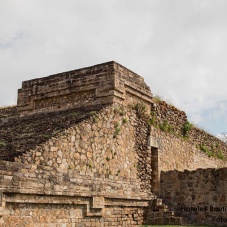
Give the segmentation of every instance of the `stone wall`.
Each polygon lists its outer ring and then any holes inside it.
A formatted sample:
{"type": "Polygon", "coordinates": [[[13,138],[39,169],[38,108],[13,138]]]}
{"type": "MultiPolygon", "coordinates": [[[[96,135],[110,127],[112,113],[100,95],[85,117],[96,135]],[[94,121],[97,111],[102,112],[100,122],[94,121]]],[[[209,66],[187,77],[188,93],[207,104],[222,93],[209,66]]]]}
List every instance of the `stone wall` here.
{"type": "MultiPolygon", "coordinates": [[[[34,150],[16,159],[17,162],[22,162],[26,164],[33,164],[47,166],[55,169],[57,173],[69,176],[70,182],[78,182],[79,178],[86,178],[92,184],[87,188],[81,188],[79,191],[94,193],[98,193],[112,196],[116,194],[120,197],[129,198],[149,198],[151,175],[147,176],[147,181],[138,178],[138,168],[143,168],[138,163],[140,159],[146,160],[146,156],[140,157],[141,153],[147,153],[147,126],[140,123],[136,115],[135,110],[117,105],[108,107],[81,122],[51,138],[45,143],[41,144],[34,150]],[[145,132],[141,137],[136,137],[137,128],[145,132]],[[147,184],[148,190],[141,189],[141,184],[147,184]],[[104,185],[103,179],[108,179],[108,185],[104,185]],[[94,179],[98,179],[94,185],[94,179]]],[[[141,177],[146,177],[145,169],[140,172],[141,177]]]]}
{"type": "Polygon", "coordinates": [[[26,203],[13,205],[11,203],[8,207],[11,213],[10,217],[5,217],[4,220],[6,224],[1,226],[10,226],[39,227],[43,226],[47,227],[92,227],[115,226],[128,226],[128,227],[137,225],[143,218],[144,210],[140,208],[130,207],[106,208],[102,218],[98,217],[94,218],[84,218],[84,205],[59,204],[55,205],[47,204],[33,204],[35,203],[27,204],[26,203]]]}
{"type": "Polygon", "coordinates": [[[204,152],[197,148],[196,144],[190,141],[180,137],[177,137],[173,134],[168,132],[164,132],[154,127],[151,127],[151,134],[152,138],[156,140],[158,151],[158,165],[160,171],[166,171],[176,169],[181,171],[185,169],[190,170],[194,170],[198,168],[221,168],[226,166],[227,164],[225,160],[220,159],[216,157],[210,157],[204,152]]]}
{"type": "Polygon", "coordinates": [[[174,170],[166,172],[162,171],[161,176],[161,195],[165,203],[169,205],[177,214],[183,217],[184,223],[190,224],[207,225],[227,226],[227,215],[226,217],[227,209],[227,168],[214,169],[210,168],[211,169],[199,169],[192,171],[185,170],[184,172],[174,170]]]}
{"type": "MultiPolygon", "coordinates": [[[[136,110],[130,106],[112,105],[92,114],[83,120],[61,131],[25,154],[16,158],[15,163],[2,161],[1,173],[2,183],[0,188],[3,200],[1,226],[5,226],[16,222],[36,226],[78,226],[121,226],[137,226],[143,223],[146,208],[149,201],[154,197],[151,186],[151,151],[147,149],[148,128],[146,123],[138,117],[136,110]],[[52,217],[49,216],[55,213],[52,217]]],[[[46,113],[43,117],[47,117],[46,113]]]]}
{"type": "Polygon", "coordinates": [[[149,139],[148,144],[151,148],[152,152],[152,189],[158,196],[160,193],[160,175],[161,171],[178,170],[182,171],[186,169],[189,170],[195,170],[199,168],[218,168],[227,167],[226,159],[227,155],[227,145],[215,137],[206,132],[191,125],[190,129],[185,134],[184,130],[185,124],[189,124],[185,112],[179,110],[163,101],[160,101],[152,104],[150,120],[148,115],[146,118],[150,126],[149,139]]]}
{"type": "Polygon", "coordinates": [[[219,157],[220,159],[227,158],[227,145],[216,137],[201,129],[193,125],[188,122],[187,116],[184,111],[182,111],[173,106],[168,104],[164,101],[160,101],[152,104],[151,118],[151,122],[153,126],[164,131],[168,132],[174,135],[172,138],[182,138],[189,142],[192,146],[197,148],[197,150],[201,150],[205,151],[210,156],[219,157]]]}
{"type": "Polygon", "coordinates": [[[185,112],[180,110],[173,106],[169,104],[168,104],[164,101],[155,101],[155,97],[154,99],[154,103],[152,106],[151,112],[151,116],[153,120],[153,124],[159,126],[165,122],[166,122],[167,126],[167,127],[170,126],[171,128],[166,128],[167,130],[171,130],[170,129],[176,133],[177,134],[182,135],[182,127],[187,120],[187,116],[185,112]]]}
{"type": "Polygon", "coordinates": [[[16,116],[18,111],[18,107],[16,106],[9,106],[7,107],[0,107],[0,118],[5,118],[9,116],[16,116]]]}
{"type": "Polygon", "coordinates": [[[176,169],[182,171],[186,169],[189,170],[195,170],[199,168],[218,168],[227,167],[226,160],[222,160],[215,157],[210,157],[204,152],[197,148],[195,144],[190,141],[186,140],[181,137],[178,137],[173,134],[168,132],[164,132],[161,130],[152,126],[151,125],[150,132],[149,141],[148,143],[151,148],[152,154],[152,190],[156,195],[160,195],[160,181],[161,181],[160,177],[161,171],[167,171],[176,169]]]}
{"type": "MultiPolygon", "coordinates": [[[[13,226],[29,226],[27,227],[40,226],[79,226],[83,227],[98,226],[137,226],[142,223],[145,213],[145,208],[149,202],[145,200],[109,198],[97,195],[92,197],[87,192],[77,191],[73,184],[68,188],[68,178],[56,173],[54,169],[46,166],[24,164],[1,161],[0,164],[1,183],[0,206],[0,226],[4,227],[13,226]]],[[[87,180],[79,181],[83,184],[87,184],[87,180]]]]}
{"type": "Polygon", "coordinates": [[[85,107],[97,105],[111,104],[115,103],[130,102],[133,100],[139,100],[148,105],[151,103],[152,94],[151,94],[150,89],[145,83],[142,77],[124,67],[114,61],[105,63],[85,68],[75,70],[37,79],[22,82],[22,88],[18,90],[18,100],[17,104],[20,110],[24,115],[32,112],[49,111],[64,109],[85,107]]]}

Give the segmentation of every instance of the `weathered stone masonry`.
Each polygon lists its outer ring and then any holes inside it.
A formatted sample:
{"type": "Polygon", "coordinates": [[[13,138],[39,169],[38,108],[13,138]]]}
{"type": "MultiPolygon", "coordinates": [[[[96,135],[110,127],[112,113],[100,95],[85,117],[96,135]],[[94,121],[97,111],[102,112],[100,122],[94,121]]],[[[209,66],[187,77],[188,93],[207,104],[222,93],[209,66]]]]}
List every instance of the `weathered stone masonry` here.
{"type": "Polygon", "coordinates": [[[175,170],[170,171],[166,172],[162,172],[161,177],[161,193],[166,204],[174,210],[183,217],[186,222],[191,224],[206,225],[210,225],[227,226],[227,189],[226,185],[227,173],[227,169],[225,168],[215,169],[209,168],[207,169],[198,169],[193,171],[189,171],[185,170],[184,172],[175,170]]]}
{"type": "Polygon", "coordinates": [[[120,103],[127,101],[143,100],[143,102],[149,105],[151,102],[152,95],[148,86],[144,82],[143,78],[127,69],[123,66],[114,62],[109,62],[102,64],[71,71],[42,78],[23,82],[22,84],[22,88],[18,90],[18,106],[22,112],[36,112],[40,110],[54,110],[65,109],[75,107],[84,107],[107,104],[120,103]]]}
{"type": "Polygon", "coordinates": [[[2,122],[2,134],[1,158],[8,161],[2,161],[2,175],[3,180],[2,193],[2,226],[14,225],[35,226],[130,226],[142,224],[145,216],[145,208],[154,196],[151,190],[151,167],[138,166],[139,155],[146,146],[147,142],[147,127],[138,118],[132,106],[139,101],[149,106],[151,102],[151,93],[141,77],[113,62],[96,66],[35,80],[24,82],[18,97],[18,106],[13,108],[13,112],[6,108],[1,110],[2,122]],[[138,127],[144,128],[140,134],[140,142],[136,137],[138,127]],[[10,170],[5,176],[4,168],[10,170]]]}
{"type": "MultiPolygon", "coordinates": [[[[220,143],[219,147],[226,157],[226,146],[214,137],[194,128],[190,131],[187,140],[180,135],[182,126],[188,120],[185,113],[162,102],[155,105],[150,89],[145,83],[143,78],[115,62],[108,62],[103,64],[23,82],[22,87],[18,92],[18,106],[0,109],[0,178],[1,182],[0,191],[1,198],[0,215],[0,226],[114,226],[139,226],[144,223],[171,224],[169,223],[181,224],[181,218],[177,218],[157,197],[162,196],[169,205],[172,199],[167,200],[166,188],[169,183],[163,177],[163,171],[205,168],[226,167],[226,161],[210,157],[199,149],[198,145],[202,141],[206,146],[210,146],[214,143],[220,143]],[[155,112],[158,123],[167,120],[175,133],[162,131],[156,124],[150,124],[151,117],[155,112]]],[[[178,213],[186,223],[191,221],[182,214],[178,213]]],[[[170,208],[177,211],[174,206],[170,208]]]]}

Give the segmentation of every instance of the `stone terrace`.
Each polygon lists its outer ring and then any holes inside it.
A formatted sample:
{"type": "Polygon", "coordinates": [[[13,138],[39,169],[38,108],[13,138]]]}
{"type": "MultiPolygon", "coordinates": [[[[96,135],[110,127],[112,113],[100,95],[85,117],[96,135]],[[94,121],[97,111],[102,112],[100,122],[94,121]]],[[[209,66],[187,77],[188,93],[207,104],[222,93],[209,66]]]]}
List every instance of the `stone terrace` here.
{"type": "MultiPolygon", "coordinates": [[[[44,113],[39,113],[21,117],[18,117],[18,112],[14,111],[14,107],[12,108],[12,112],[10,112],[10,108],[5,109],[5,116],[11,115],[11,117],[2,118],[2,120],[0,123],[0,133],[1,137],[0,142],[0,159],[10,161],[14,161],[14,158],[25,153],[48,140],[52,137],[56,136],[66,129],[69,128],[85,119],[93,114],[97,111],[102,109],[102,106],[94,106],[91,108],[85,108],[65,110],[60,111],[56,112],[44,113]]],[[[2,109],[2,114],[3,116],[4,109],[2,109]]]]}
{"type": "Polygon", "coordinates": [[[46,77],[22,82],[22,88],[18,90],[18,100],[17,105],[21,112],[27,114],[34,112],[50,111],[64,109],[70,109],[74,107],[86,107],[95,105],[131,102],[137,100],[142,101],[148,105],[150,105],[152,101],[152,95],[150,89],[145,83],[143,78],[125,67],[113,61],[106,63],[53,75],[46,77]]]}

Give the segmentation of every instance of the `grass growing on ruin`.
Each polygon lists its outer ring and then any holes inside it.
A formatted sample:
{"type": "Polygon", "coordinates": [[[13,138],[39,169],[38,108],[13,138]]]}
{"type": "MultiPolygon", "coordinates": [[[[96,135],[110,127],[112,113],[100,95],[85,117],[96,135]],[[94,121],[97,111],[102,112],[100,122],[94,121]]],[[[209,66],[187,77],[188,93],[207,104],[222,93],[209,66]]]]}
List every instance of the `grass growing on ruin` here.
{"type": "Polygon", "coordinates": [[[125,123],[123,124],[127,123],[128,119],[127,118],[123,118],[122,121],[122,123],[125,123]]]}
{"type": "Polygon", "coordinates": [[[164,100],[163,99],[161,96],[157,95],[156,94],[153,98],[153,99],[155,103],[158,103],[164,100]]]}
{"type": "Polygon", "coordinates": [[[121,124],[117,123],[115,125],[115,129],[113,137],[114,138],[118,137],[117,136],[117,134],[118,136],[121,130],[120,125],[121,124]]]}
{"type": "Polygon", "coordinates": [[[160,125],[159,123],[159,127],[162,131],[166,132],[168,132],[172,133],[173,131],[172,127],[168,122],[167,120],[164,120],[164,123],[163,121],[160,125]]]}
{"type": "Polygon", "coordinates": [[[0,141],[0,146],[6,146],[6,143],[4,141],[0,141]]]}
{"type": "MultiPolygon", "coordinates": [[[[189,140],[191,130],[197,127],[188,121],[185,121],[181,126],[180,130],[177,128],[178,131],[174,131],[176,130],[173,124],[166,119],[162,120],[157,114],[155,110],[151,110],[149,115],[148,113],[147,115],[146,106],[142,103],[137,103],[132,107],[136,112],[138,118],[142,118],[147,124],[149,126],[153,126],[156,128],[160,129],[161,131],[170,133],[177,137],[182,138],[186,140],[189,140]]],[[[217,159],[224,160],[225,160],[225,158],[222,151],[221,152],[220,144],[213,144],[208,148],[206,145],[197,143],[196,148],[202,151],[210,157],[213,157],[217,159]]],[[[116,125],[115,128],[114,138],[116,138],[120,131],[120,128],[116,125]]],[[[209,139],[208,133],[209,135],[209,133],[204,130],[202,131],[205,131],[205,135],[203,139],[206,143],[209,139]]],[[[159,95],[154,99],[157,99],[155,103],[159,103],[161,101],[159,95]]],[[[197,128],[201,131],[203,129],[197,128]]],[[[124,121],[123,119],[123,123],[125,123],[124,121]]],[[[192,137],[193,139],[193,134],[192,137]]]]}
{"type": "Polygon", "coordinates": [[[200,147],[200,150],[207,154],[210,158],[211,157],[217,158],[223,160],[224,158],[224,156],[222,152],[219,147],[219,145],[216,146],[216,150],[214,147],[214,146],[213,144],[211,150],[207,149],[209,148],[204,145],[200,144],[199,149],[200,147]]]}
{"type": "Polygon", "coordinates": [[[182,134],[184,138],[188,138],[189,133],[193,125],[188,121],[186,121],[182,127],[182,134]]]}

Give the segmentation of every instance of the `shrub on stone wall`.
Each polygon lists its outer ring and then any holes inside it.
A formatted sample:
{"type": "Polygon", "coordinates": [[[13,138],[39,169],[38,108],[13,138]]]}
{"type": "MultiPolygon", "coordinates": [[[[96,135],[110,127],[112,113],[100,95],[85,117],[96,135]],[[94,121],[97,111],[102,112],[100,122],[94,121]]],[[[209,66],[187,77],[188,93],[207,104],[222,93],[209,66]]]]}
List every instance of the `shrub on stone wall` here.
{"type": "Polygon", "coordinates": [[[188,121],[187,121],[183,124],[182,129],[182,134],[184,138],[187,138],[191,129],[193,125],[188,121]]]}

